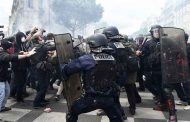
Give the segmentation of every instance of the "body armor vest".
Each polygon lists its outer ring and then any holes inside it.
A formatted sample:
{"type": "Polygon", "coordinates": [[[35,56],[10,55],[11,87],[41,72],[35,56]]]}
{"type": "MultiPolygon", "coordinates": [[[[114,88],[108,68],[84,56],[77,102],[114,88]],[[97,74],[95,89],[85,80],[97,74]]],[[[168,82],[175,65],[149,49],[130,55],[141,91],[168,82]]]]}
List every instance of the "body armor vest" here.
{"type": "Polygon", "coordinates": [[[112,93],[116,88],[115,80],[116,80],[115,64],[115,60],[113,56],[104,53],[100,53],[98,54],[92,54],[93,57],[96,62],[96,65],[94,69],[90,71],[84,73],[83,76],[84,87],[86,92],[91,94],[100,95],[108,95],[112,94],[112,93]]]}

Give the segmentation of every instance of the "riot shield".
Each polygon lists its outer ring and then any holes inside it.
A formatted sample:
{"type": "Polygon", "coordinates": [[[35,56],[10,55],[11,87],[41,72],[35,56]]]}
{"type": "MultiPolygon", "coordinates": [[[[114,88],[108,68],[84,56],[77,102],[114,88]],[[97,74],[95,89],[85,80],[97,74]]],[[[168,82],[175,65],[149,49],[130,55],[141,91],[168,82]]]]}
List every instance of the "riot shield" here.
{"type": "MultiPolygon", "coordinates": [[[[58,59],[60,64],[68,63],[70,60],[74,58],[73,48],[73,44],[71,35],[68,32],[67,34],[63,34],[55,35],[55,42],[56,48],[58,59]]],[[[74,74],[69,77],[69,79],[63,82],[64,86],[65,97],[66,97],[68,108],[70,111],[70,108],[73,102],[81,96],[82,92],[82,86],[80,81],[80,77],[79,74],[74,74]]]]}
{"type": "Polygon", "coordinates": [[[166,84],[178,83],[189,82],[189,69],[187,57],[187,53],[185,41],[185,34],[184,30],[178,28],[168,27],[164,27],[160,29],[160,35],[161,53],[161,59],[162,77],[163,83],[166,84]]]}

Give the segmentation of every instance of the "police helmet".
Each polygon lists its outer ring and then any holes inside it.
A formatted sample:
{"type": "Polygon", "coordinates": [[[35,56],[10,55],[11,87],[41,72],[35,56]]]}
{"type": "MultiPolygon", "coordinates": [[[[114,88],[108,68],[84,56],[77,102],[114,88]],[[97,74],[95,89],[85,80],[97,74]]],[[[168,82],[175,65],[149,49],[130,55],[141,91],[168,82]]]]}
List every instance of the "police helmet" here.
{"type": "Polygon", "coordinates": [[[155,25],[151,26],[151,27],[149,32],[152,34],[154,33],[152,32],[156,29],[159,29],[163,27],[160,25],[155,25]]]}
{"type": "Polygon", "coordinates": [[[105,28],[102,33],[106,35],[107,38],[119,35],[119,31],[117,27],[111,26],[106,28],[105,28]]]}
{"type": "Polygon", "coordinates": [[[105,47],[108,45],[107,40],[104,34],[96,34],[94,35],[93,35],[87,38],[87,43],[88,43],[90,48],[94,48],[105,47]]]}

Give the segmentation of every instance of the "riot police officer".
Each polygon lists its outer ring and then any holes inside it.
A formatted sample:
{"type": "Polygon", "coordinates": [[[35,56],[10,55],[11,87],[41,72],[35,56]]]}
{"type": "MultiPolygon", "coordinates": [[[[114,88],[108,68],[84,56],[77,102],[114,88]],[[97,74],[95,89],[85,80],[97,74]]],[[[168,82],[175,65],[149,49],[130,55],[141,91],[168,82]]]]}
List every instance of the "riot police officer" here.
{"type": "Polygon", "coordinates": [[[103,109],[110,120],[110,122],[121,122],[123,121],[119,109],[114,100],[114,97],[117,93],[119,89],[115,83],[116,78],[115,75],[115,61],[114,57],[110,54],[110,48],[107,48],[107,41],[106,37],[102,34],[97,34],[91,36],[87,38],[87,43],[89,44],[90,50],[90,54],[86,54],[74,60],[73,60],[67,64],[61,64],[62,74],[64,78],[65,79],[66,79],[71,75],[75,73],[80,72],[82,73],[82,77],[84,93],[81,97],[72,103],[71,108],[68,115],[67,116],[67,121],[70,122],[76,122],[78,119],[78,115],[84,113],[92,111],[96,109],[103,109]]]}
{"type": "MultiPolygon", "coordinates": [[[[189,110],[190,108],[190,83],[183,83],[183,85],[186,97],[187,97],[187,101],[188,105],[184,107],[185,110],[189,110]]],[[[187,45],[187,50],[188,62],[190,68],[190,44],[188,42],[189,36],[186,32],[185,36],[185,40],[187,45]]]]}
{"type": "Polygon", "coordinates": [[[161,63],[160,50],[160,46],[159,35],[158,29],[162,27],[159,25],[154,25],[156,26],[152,26],[150,32],[152,36],[152,40],[149,41],[145,43],[144,47],[142,48],[142,52],[144,60],[144,74],[146,78],[146,80],[145,85],[148,90],[158,99],[161,104],[163,104],[165,103],[163,99],[163,92],[160,91],[162,91],[161,74],[161,63]]]}
{"type": "MultiPolygon", "coordinates": [[[[138,98],[140,102],[141,100],[141,99],[136,89],[135,83],[136,75],[136,71],[129,71],[128,64],[128,57],[129,52],[124,45],[124,41],[122,42],[124,39],[122,35],[119,34],[119,30],[115,27],[111,26],[112,27],[108,27],[103,30],[103,34],[105,34],[109,41],[109,46],[114,49],[114,57],[116,58],[117,68],[117,79],[118,83],[120,86],[124,86],[128,97],[129,105],[130,103],[129,110],[129,111],[131,115],[135,115],[136,107],[136,98],[138,98]]],[[[125,118],[125,114],[120,104],[119,98],[119,94],[115,99],[118,104],[123,115],[125,118]]],[[[137,65],[133,65],[132,69],[135,69],[135,67],[138,67],[138,63],[137,65]]]]}
{"type": "Polygon", "coordinates": [[[169,84],[163,83],[162,78],[161,59],[161,54],[160,35],[160,29],[163,28],[159,25],[155,25],[151,27],[150,32],[152,36],[152,38],[150,41],[146,42],[142,50],[143,51],[137,51],[138,56],[139,55],[143,54],[144,55],[144,59],[146,63],[144,65],[145,74],[146,78],[145,85],[148,90],[154,95],[158,98],[161,104],[157,104],[159,105],[153,109],[157,110],[161,110],[168,109],[169,111],[169,122],[177,122],[177,118],[174,101],[174,98],[172,94],[172,90],[174,89],[173,85],[169,84]]]}

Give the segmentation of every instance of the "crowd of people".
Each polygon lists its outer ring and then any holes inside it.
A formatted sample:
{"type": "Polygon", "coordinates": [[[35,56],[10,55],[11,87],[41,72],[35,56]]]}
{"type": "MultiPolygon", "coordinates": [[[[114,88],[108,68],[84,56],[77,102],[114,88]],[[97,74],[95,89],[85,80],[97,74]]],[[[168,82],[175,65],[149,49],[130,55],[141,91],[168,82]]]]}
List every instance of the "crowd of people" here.
{"type": "MultiPolygon", "coordinates": [[[[129,111],[131,115],[136,115],[136,105],[142,102],[141,97],[138,92],[147,90],[153,94],[155,103],[155,107],[152,109],[159,111],[169,111],[169,122],[177,122],[177,116],[175,106],[175,104],[187,104],[184,108],[186,110],[190,109],[190,83],[186,82],[169,84],[164,83],[162,76],[162,71],[160,37],[160,29],[163,28],[159,25],[155,25],[151,27],[149,36],[141,35],[137,36],[134,40],[125,35],[120,34],[118,28],[112,26],[110,27],[104,28],[101,34],[95,34],[83,40],[81,44],[85,43],[89,50],[87,51],[81,48],[79,43],[73,50],[77,50],[76,58],[66,64],[60,64],[57,57],[61,53],[56,51],[55,36],[52,32],[45,35],[45,29],[34,28],[30,31],[25,32],[18,32],[14,35],[9,37],[4,37],[4,33],[0,33],[0,112],[8,111],[12,109],[5,106],[8,98],[11,97],[20,103],[25,103],[24,98],[28,96],[27,88],[31,88],[37,91],[35,98],[33,102],[33,107],[36,109],[44,107],[51,102],[45,99],[46,94],[49,89],[57,89],[54,100],[59,101],[62,94],[64,94],[65,98],[69,97],[64,92],[64,84],[72,74],[80,73],[82,81],[83,91],[80,97],[72,103],[67,116],[67,122],[77,122],[79,114],[88,112],[99,108],[98,116],[106,114],[109,118],[111,122],[121,122],[127,119],[127,117],[119,101],[120,91],[124,91],[126,92],[129,104],[129,111]],[[175,89],[180,100],[178,103],[175,103],[172,91],[175,89]],[[138,81],[139,87],[135,87],[138,81]]],[[[188,34],[184,33],[187,57],[190,65],[190,46],[187,42],[189,37],[188,34]]],[[[87,49],[87,48],[83,46],[81,47],[87,49]]]]}

